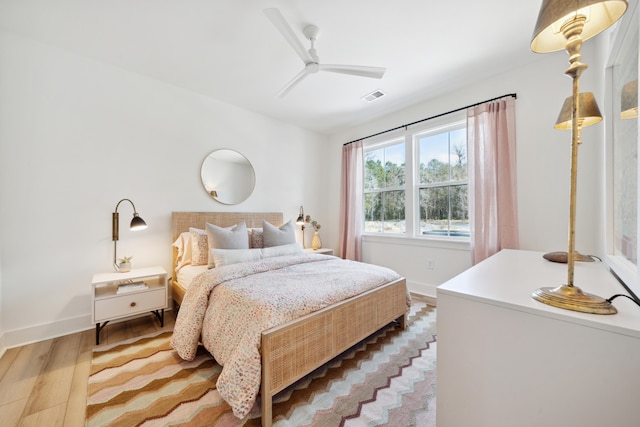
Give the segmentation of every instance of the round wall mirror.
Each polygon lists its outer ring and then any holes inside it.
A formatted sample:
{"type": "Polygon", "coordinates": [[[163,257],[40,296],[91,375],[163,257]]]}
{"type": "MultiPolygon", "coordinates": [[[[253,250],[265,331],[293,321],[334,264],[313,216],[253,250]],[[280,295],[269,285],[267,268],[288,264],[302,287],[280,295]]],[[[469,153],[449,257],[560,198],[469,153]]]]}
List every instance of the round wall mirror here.
{"type": "Polygon", "coordinates": [[[220,149],[212,152],[204,159],[201,169],[201,177],[202,183],[208,195],[215,200],[221,203],[230,205],[240,203],[248,198],[251,194],[255,186],[255,173],[253,167],[246,157],[236,151],[228,149],[220,149]]]}

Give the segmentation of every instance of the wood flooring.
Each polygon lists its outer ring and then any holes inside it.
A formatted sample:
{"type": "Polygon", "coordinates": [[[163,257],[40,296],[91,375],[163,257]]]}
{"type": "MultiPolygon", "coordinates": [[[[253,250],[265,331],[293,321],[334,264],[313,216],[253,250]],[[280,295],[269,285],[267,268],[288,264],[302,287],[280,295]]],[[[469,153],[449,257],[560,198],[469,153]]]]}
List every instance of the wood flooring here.
{"type": "MultiPolygon", "coordinates": [[[[62,426],[66,427],[85,426],[86,391],[91,361],[92,351],[95,346],[95,329],[85,331],[7,350],[0,360],[0,423],[3,427],[24,426],[51,427],[62,426]]],[[[152,314],[116,323],[108,323],[100,333],[100,346],[110,344],[154,332],[173,329],[176,314],[172,311],[165,311],[164,327],[160,327],[160,321],[152,314]]]]}

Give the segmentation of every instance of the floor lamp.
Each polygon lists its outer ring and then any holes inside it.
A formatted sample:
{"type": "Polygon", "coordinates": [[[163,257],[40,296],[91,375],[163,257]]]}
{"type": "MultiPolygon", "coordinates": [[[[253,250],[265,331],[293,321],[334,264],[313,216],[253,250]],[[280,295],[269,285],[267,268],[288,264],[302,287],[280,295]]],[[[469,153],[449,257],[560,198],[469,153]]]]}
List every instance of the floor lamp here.
{"type": "Polygon", "coordinates": [[[610,302],[598,296],[586,293],[574,285],[576,203],[577,173],[577,160],[579,137],[582,125],[578,119],[580,109],[579,78],[588,65],[581,62],[580,50],[584,41],[600,33],[618,20],[625,12],[628,5],[626,0],[543,0],[531,43],[531,50],[537,53],[548,53],[565,49],[569,55],[569,67],[564,73],[572,78],[571,129],[572,133],[569,231],[567,260],[568,272],[567,283],[556,287],[545,287],[535,290],[532,295],[534,299],[549,305],[581,312],[600,314],[613,314],[617,312],[610,302]]]}

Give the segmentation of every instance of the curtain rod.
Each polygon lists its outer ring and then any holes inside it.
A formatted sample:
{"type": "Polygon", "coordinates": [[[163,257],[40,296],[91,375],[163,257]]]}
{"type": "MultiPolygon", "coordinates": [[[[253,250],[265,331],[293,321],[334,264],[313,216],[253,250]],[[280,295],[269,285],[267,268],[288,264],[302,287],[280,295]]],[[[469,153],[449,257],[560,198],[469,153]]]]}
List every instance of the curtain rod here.
{"type": "Polygon", "coordinates": [[[510,93],[502,96],[479,102],[459,108],[450,111],[426,118],[403,125],[390,129],[373,134],[366,137],[357,139],[343,144],[343,146],[348,145],[355,142],[373,137],[404,128],[426,121],[450,114],[486,103],[494,101],[505,97],[510,96],[517,99],[517,93],[510,93]]]}

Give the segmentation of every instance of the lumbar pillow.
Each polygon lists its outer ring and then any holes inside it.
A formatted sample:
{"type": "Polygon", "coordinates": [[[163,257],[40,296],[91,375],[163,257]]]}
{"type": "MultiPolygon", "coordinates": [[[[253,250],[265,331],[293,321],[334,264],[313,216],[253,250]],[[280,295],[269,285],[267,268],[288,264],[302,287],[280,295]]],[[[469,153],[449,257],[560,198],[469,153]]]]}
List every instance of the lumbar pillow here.
{"type": "Polygon", "coordinates": [[[263,221],[263,244],[265,248],[268,247],[277,246],[294,243],[296,242],[295,235],[295,231],[293,225],[290,221],[278,228],[266,221],[263,221]]]}
{"type": "Polygon", "coordinates": [[[205,224],[209,248],[208,255],[208,264],[209,268],[214,267],[215,263],[210,251],[212,249],[249,249],[248,231],[244,222],[238,224],[230,229],[219,227],[215,225],[207,223],[205,224]]]}
{"type": "Polygon", "coordinates": [[[303,249],[299,243],[293,243],[271,247],[266,247],[262,249],[262,257],[264,258],[281,256],[290,255],[295,255],[304,253],[303,249]]]}
{"type": "Polygon", "coordinates": [[[213,248],[209,250],[214,260],[215,266],[217,268],[228,265],[244,262],[256,261],[262,258],[262,254],[261,249],[217,249],[213,248]]]}

